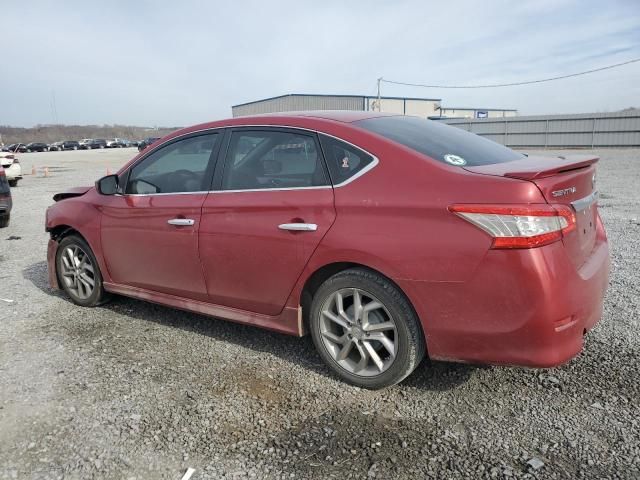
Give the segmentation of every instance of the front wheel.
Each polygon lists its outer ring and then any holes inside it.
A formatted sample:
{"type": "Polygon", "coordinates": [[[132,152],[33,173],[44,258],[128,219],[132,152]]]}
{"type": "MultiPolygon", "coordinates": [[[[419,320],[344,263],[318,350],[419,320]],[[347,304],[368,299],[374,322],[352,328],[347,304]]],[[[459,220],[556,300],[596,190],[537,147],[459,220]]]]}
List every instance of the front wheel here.
{"type": "Polygon", "coordinates": [[[101,273],[97,262],[91,249],[84,239],[76,235],[70,235],[60,241],[56,254],[56,269],[59,283],[74,303],[82,306],[91,307],[99,305],[108,300],[108,295],[103,286],[101,273]]]}
{"type": "Polygon", "coordinates": [[[9,186],[12,187],[17,187],[18,183],[18,180],[16,179],[11,179],[13,180],[8,180],[9,186]]]}
{"type": "Polygon", "coordinates": [[[335,275],[322,284],[314,296],[310,314],[310,329],[315,346],[325,363],[345,381],[358,386],[371,389],[383,388],[400,382],[415,369],[425,356],[425,342],[418,318],[409,302],[400,290],[386,278],[374,272],[364,269],[349,269],[335,275]]]}

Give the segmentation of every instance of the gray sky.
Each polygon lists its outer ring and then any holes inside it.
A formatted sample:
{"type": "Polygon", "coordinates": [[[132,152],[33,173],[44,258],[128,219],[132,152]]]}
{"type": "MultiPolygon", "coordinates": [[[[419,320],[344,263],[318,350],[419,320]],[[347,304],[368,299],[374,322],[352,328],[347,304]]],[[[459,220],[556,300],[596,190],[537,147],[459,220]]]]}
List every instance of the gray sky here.
{"type": "MultiPolygon", "coordinates": [[[[231,116],[230,105],[288,93],[375,94],[376,77],[416,83],[461,84],[496,83],[535,79],[585,70],[640,57],[640,0],[545,0],[521,1],[303,1],[104,1],[100,2],[3,0],[0,8],[1,28],[0,55],[0,124],[22,126],[53,122],[52,95],[55,91],[58,122],[69,124],[119,124],[182,126],[231,116]]],[[[640,107],[640,62],[604,72],[539,85],[477,90],[444,90],[384,85],[382,95],[440,97],[445,107],[485,107],[516,108],[523,114],[611,111],[631,106],[640,107]]]]}

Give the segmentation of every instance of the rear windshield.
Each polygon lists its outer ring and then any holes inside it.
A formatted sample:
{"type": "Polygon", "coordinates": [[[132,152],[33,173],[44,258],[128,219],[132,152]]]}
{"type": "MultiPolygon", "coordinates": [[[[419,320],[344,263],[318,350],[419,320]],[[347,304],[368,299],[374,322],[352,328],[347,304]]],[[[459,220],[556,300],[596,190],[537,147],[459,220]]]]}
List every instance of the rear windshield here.
{"type": "Polygon", "coordinates": [[[353,123],[363,128],[380,135],[444,163],[457,166],[475,166],[508,162],[522,158],[523,155],[492,141],[458,128],[434,121],[412,116],[387,116],[361,120],[353,123]]]}

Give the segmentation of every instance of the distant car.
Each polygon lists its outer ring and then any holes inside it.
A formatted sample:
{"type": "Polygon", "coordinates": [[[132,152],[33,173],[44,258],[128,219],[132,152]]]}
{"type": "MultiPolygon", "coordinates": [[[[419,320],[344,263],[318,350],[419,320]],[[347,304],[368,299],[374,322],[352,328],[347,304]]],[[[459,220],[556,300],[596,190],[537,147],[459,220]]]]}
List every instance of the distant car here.
{"type": "Polygon", "coordinates": [[[19,180],[23,179],[20,163],[13,153],[5,152],[0,152],[0,166],[4,168],[6,178],[8,182],[11,187],[16,187],[19,180]]]}
{"type": "Polygon", "coordinates": [[[150,137],[138,143],[137,148],[138,146],[138,151],[142,151],[143,150],[161,138],[157,137],[150,137]]]}
{"type": "Polygon", "coordinates": [[[92,139],[85,143],[80,142],[80,149],[87,149],[85,150],[94,149],[103,149],[107,147],[107,143],[106,140],[102,139],[92,139]]]}
{"type": "Polygon", "coordinates": [[[25,144],[21,143],[15,143],[7,146],[2,149],[2,151],[18,153],[25,153],[27,152],[27,148],[25,144]]]}
{"type": "Polygon", "coordinates": [[[80,143],[77,141],[67,141],[69,140],[62,142],[62,150],[78,150],[80,147],[80,143]]]}
{"type": "Polygon", "coordinates": [[[85,145],[93,141],[94,140],[90,138],[87,138],[83,139],[78,142],[79,144],[79,149],[86,149],[85,145]]]}
{"type": "Polygon", "coordinates": [[[51,143],[49,146],[49,151],[60,151],[63,149],[62,146],[63,142],[62,141],[58,141],[58,142],[51,143]]]}
{"type": "Polygon", "coordinates": [[[37,142],[33,142],[26,145],[27,152],[44,152],[48,151],[48,145],[45,143],[37,142]]]}
{"type": "Polygon", "coordinates": [[[106,140],[106,147],[109,148],[122,148],[126,146],[125,140],[118,138],[114,138],[106,140]]]}
{"type": "Polygon", "coordinates": [[[10,219],[10,214],[12,207],[12,201],[10,188],[6,176],[5,172],[2,166],[0,166],[0,228],[8,227],[10,219]]]}

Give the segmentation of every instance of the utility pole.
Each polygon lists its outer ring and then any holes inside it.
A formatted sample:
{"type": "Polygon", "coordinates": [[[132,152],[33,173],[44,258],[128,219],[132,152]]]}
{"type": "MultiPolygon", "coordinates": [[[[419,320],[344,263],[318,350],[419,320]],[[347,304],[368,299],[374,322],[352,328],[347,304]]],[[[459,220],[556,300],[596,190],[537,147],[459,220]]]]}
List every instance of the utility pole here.
{"type": "Polygon", "coordinates": [[[377,80],[377,101],[378,111],[381,112],[381,82],[383,79],[383,77],[379,77],[377,80]]]}

